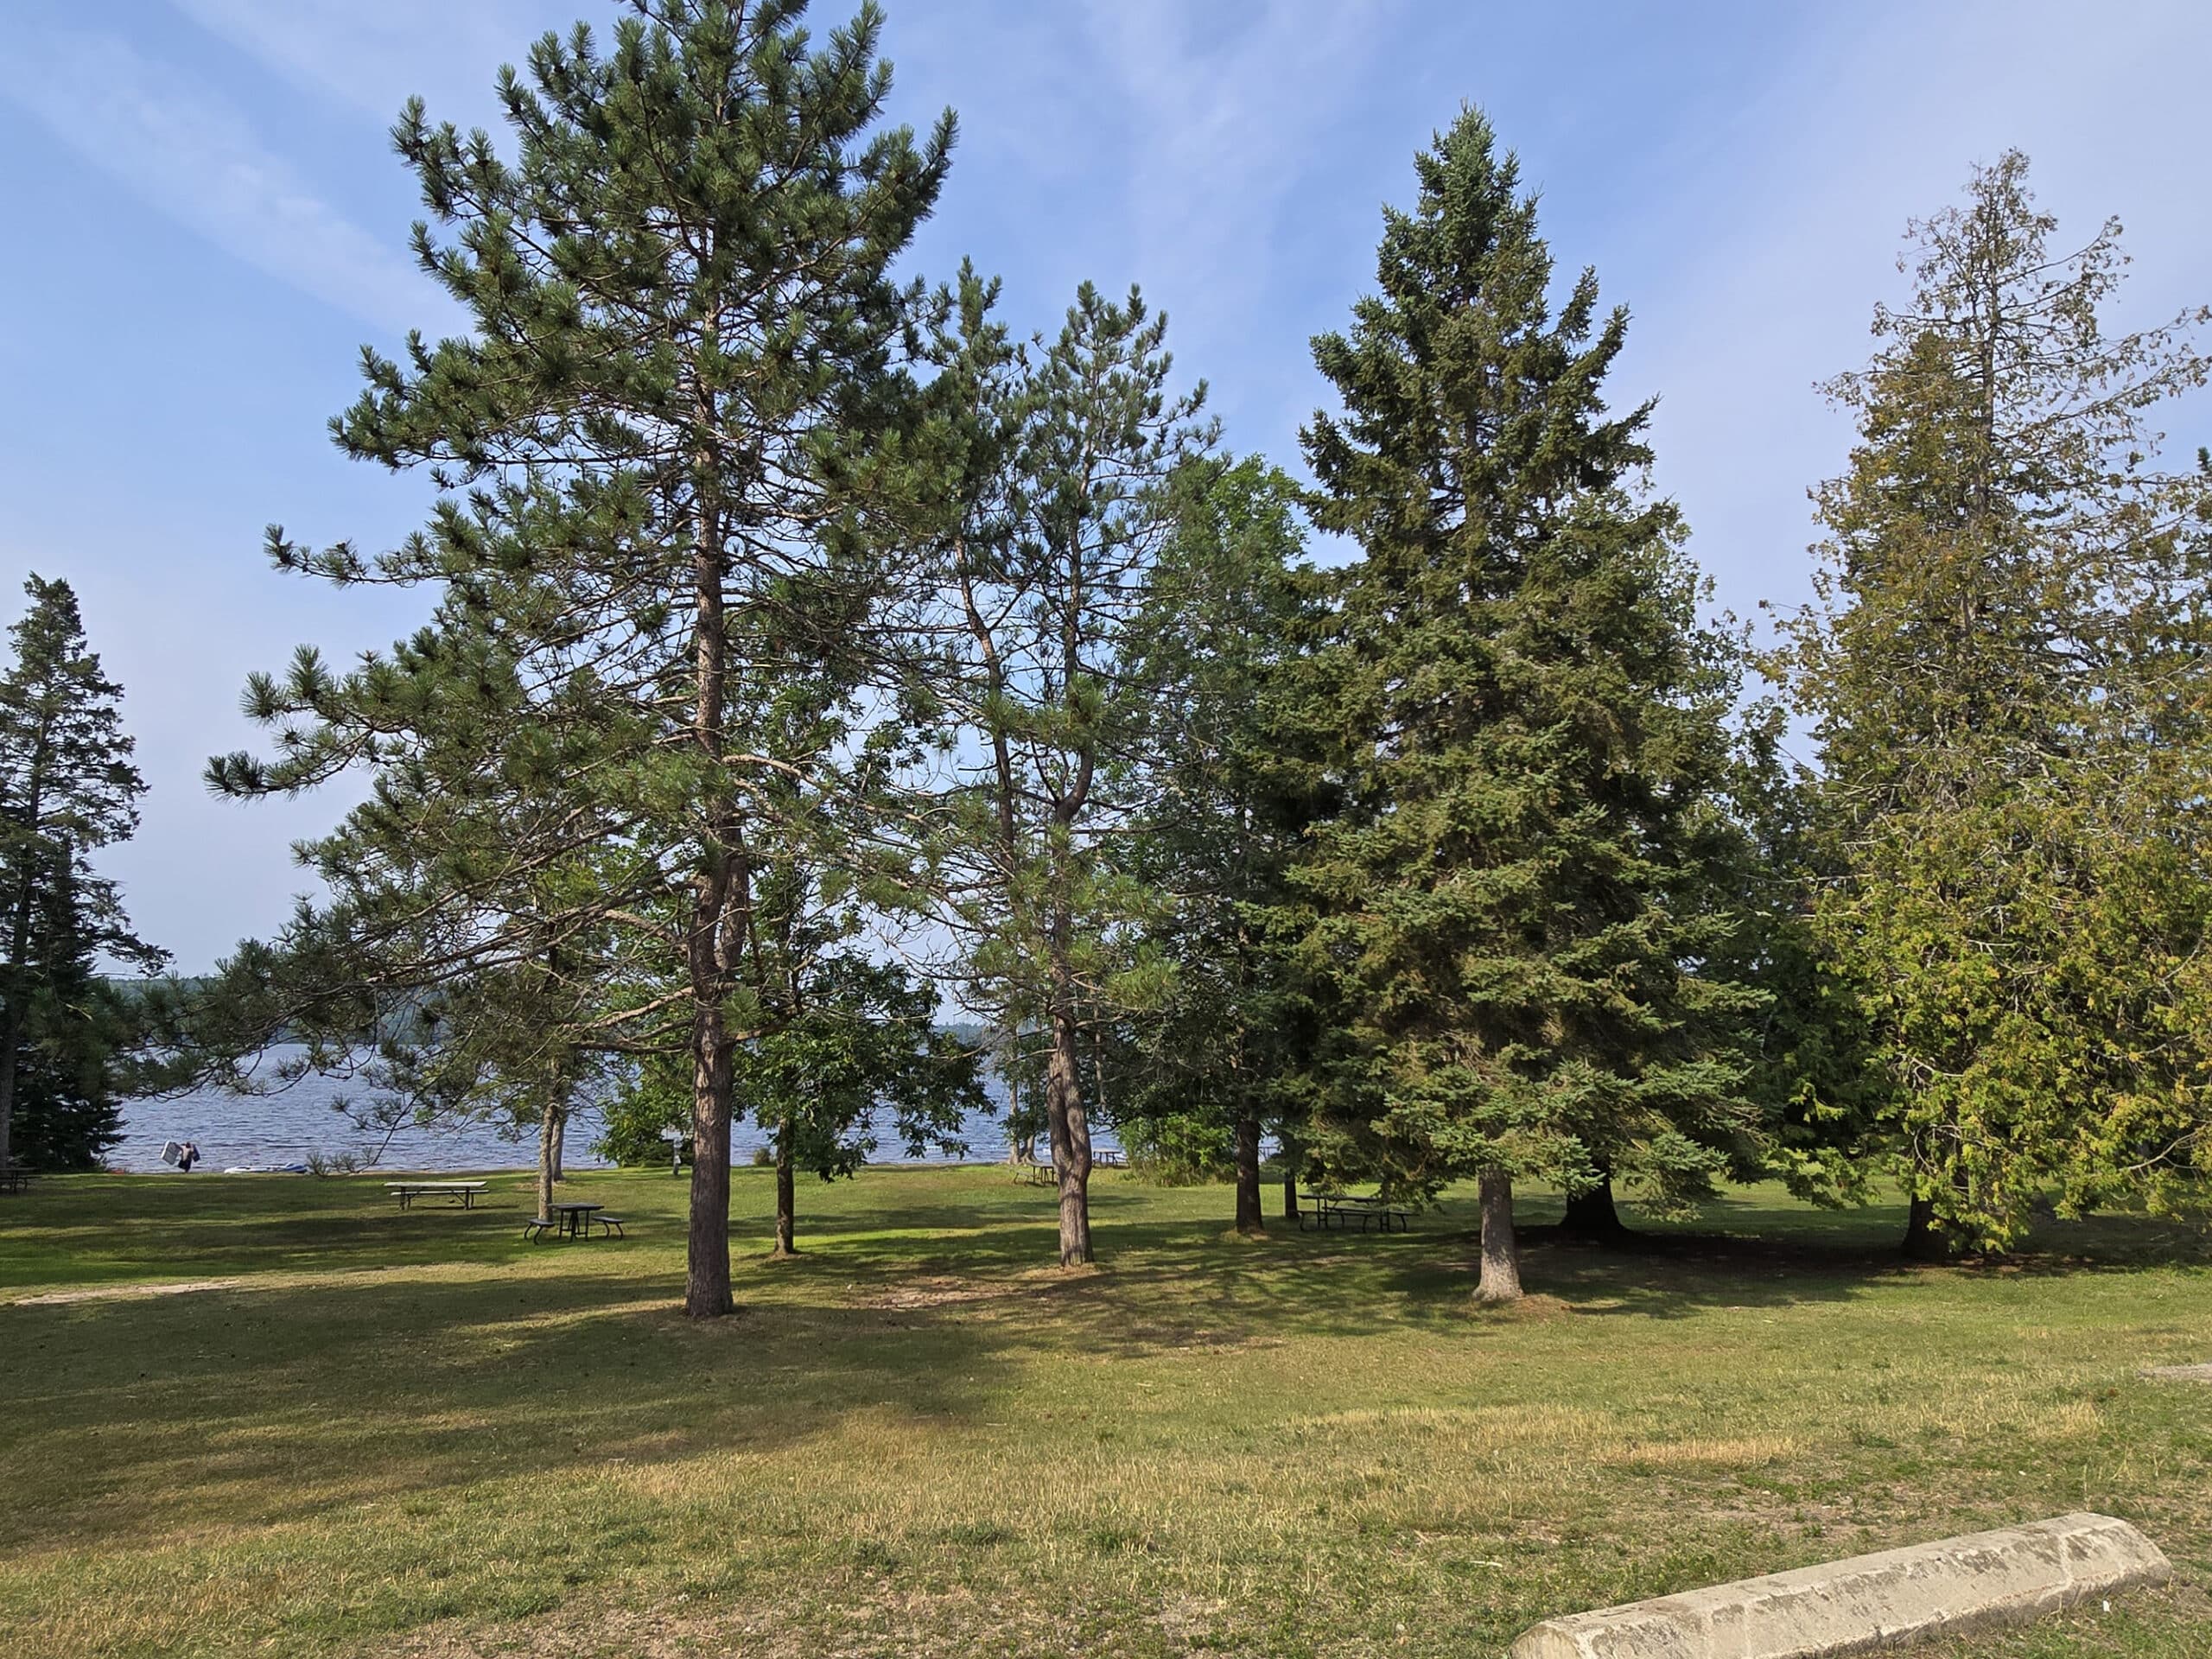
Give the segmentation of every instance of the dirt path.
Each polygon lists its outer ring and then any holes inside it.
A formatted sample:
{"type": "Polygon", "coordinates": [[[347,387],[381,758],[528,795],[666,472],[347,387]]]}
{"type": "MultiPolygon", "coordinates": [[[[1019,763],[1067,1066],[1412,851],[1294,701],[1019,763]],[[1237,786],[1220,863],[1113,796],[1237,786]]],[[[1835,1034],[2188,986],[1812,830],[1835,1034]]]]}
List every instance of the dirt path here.
{"type": "Polygon", "coordinates": [[[46,1293],[13,1300],[12,1306],[46,1306],[132,1297],[174,1295],[234,1287],[245,1282],[241,1279],[232,1278],[177,1282],[114,1286],[46,1293]]]}

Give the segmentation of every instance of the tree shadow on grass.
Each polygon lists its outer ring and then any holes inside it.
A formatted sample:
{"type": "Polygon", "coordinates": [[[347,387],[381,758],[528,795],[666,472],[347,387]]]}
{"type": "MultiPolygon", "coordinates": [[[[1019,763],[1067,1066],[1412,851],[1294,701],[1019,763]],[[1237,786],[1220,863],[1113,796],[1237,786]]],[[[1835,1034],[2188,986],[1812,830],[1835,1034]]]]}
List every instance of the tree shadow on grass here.
{"type": "MultiPolygon", "coordinates": [[[[594,1188],[646,1230],[627,1243],[531,1247],[508,1216],[365,1210],[360,1193],[284,1195],[282,1214],[201,1193],[116,1217],[175,1279],[220,1276],[233,1258],[258,1272],[313,1262],[324,1282],[282,1279],[176,1297],[0,1307],[0,1477],[16,1500],[0,1513],[0,1545],[166,1534],[199,1515],[229,1524],[302,1518],[373,1500],[533,1474],[587,1481],[616,1459],[643,1465],[718,1452],[787,1447],[838,1433],[857,1417],[918,1434],[1002,1414],[1033,1381],[1022,1362],[1135,1360],[1293,1341],[1449,1330],[1510,1345],[1516,1322],[1474,1314],[1473,1206],[1450,1199],[1402,1233],[1301,1233],[1276,1219],[1264,1242],[1235,1242],[1210,1202],[1135,1188],[1099,1193],[1100,1270],[1060,1273],[1050,1199],[970,1178],[842,1188],[812,1217],[798,1262],[762,1266],[766,1221],[748,1212],[734,1227],[740,1315],[696,1325],[677,1314],[681,1185],[607,1180],[594,1188]]],[[[2007,1262],[1925,1269],[1898,1261],[1884,1213],[1770,1216],[1748,1203],[1722,1212],[1726,1230],[1654,1228],[1626,1250],[1569,1243],[1541,1226],[1529,1229],[1526,1283],[1575,1314],[1675,1319],[1707,1310],[1844,1302],[1920,1277],[2114,1270],[2206,1257],[2202,1241],[2166,1224],[2114,1218],[2051,1230],[2056,1243],[2007,1262]]],[[[65,1256],[89,1223],[62,1211],[45,1219],[65,1256]]],[[[79,1265],[64,1282],[116,1277],[79,1265]]]]}
{"type": "Polygon", "coordinates": [[[1804,1301],[1843,1300],[1871,1288],[1934,1278],[2054,1277],[2088,1274],[2133,1274],[2150,1268],[2212,1265],[2212,1237],[2183,1224],[2158,1217],[2106,1216],[2070,1222],[2047,1221],[2017,1250],[1929,1263],[1909,1260],[1902,1254],[1903,1206],[1811,1212],[1738,1199],[1717,1205],[1696,1224],[1652,1226],[1602,1243],[1569,1236],[1549,1224],[1522,1229],[1525,1281],[1590,1313],[1663,1319],[1686,1316],[1712,1306],[1773,1306],[1804,1301]],[[1729,1224],[1726,1230],[1708,1230],[1715,1219],[1729,1224]]]}
{"type": "Polygon", "coordinates": [[[149,1536],[200,1522],[268,1525],[507,1477],[588,1475],[616,1461],[639,1465],[721,1452],[779,1449],[835,1432],[856,1414],[943,1427],[991,1410],[997,1399],[990,1359],[1018,1332],[986,1322],[789,1300],[703,1325],[683,1319],[664,1285],[624,1279],[519,1276],[230,1287],[179,1296],[0,1307],[0,1392],[12,1402],[0,1471],[15,1500],[0,1513],[0,1548],[149,1536]]]}

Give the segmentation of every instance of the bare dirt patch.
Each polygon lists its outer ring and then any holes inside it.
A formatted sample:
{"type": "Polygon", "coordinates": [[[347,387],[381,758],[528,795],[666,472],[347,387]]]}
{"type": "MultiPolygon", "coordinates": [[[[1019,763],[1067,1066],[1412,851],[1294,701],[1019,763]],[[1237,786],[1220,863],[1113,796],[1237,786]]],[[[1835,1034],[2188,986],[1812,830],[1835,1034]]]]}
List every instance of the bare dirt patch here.
{"type": "Polygon", "coordinates": [[[1000,1283],[983,1283],[939,1277],[918,1280],[878,1295],[861,1300],[859,1306],[874,1309],[906,1310],[1006,1300],[1009,1297],[1033,1294],[1028,1287],[1000,1283]]]}
{"type": "Polygon", "coordinates": [[[241,1279],[232,1278],[175,1282],[114,1286],[46,1293],[15,1300],[13,1306],[48,1306],[128,1298],[172,1295],[234,1288],[245,1282],[241,1279]]]}

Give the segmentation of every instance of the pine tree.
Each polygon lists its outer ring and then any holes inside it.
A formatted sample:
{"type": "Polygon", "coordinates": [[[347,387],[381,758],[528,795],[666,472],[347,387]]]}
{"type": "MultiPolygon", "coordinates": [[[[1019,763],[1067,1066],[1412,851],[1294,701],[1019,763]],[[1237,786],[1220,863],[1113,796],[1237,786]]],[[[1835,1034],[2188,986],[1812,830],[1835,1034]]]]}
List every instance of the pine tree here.
{"type": "Polygon", "coordinates": [[[100,957],[154,971],[165,957],[132,934],[115,883],[94,873],[90,855],[133,835],[145,783],[130,759],[135,745],[121,724],[120,690],[88,647],[74,593],[67,583],[30,575],[25,585],[31,607],[10,631],[14,658],[0,684],[0,893],[4,893],[5,960],[0,970],[0,1167],[20,1160],[54,1167],[89,1167],[116,1139],[118,1074],[134,1045],[134,1007],[98,976],[100,957]]]}
{"type": "Polygon", "coordinates": [[[1479,1179],[1484,1221],[1482,1298],[1519,1295],[1510,1183],[1539,1174],[1579,1190],[1607,1169],[1662,1202],[1688,1200],[1756,1153],[1737,1029],[1757,995],[1700,970],[1733,925],[1726,912],[1699,905],[1726,775],[1734,677],[1727,641],[1702,628],[1676,510],[1642,491],[1649,405],[1611,414],[1602,384],[1625,338],[1625,313],[1599,316],[1597,278],[1586,270],[1551,312],[1552,262],[1510,155],[1498,155],[1487,121],[1470,110],[1416,162],[1421,194],[1413,213],[1387,211],[1377,293],[1357,302],[1351,332],[1316,340],[1316,361],[1344,401],[1343,417],[1318,414],[1304,435],[1323,527],[1352,537],[1364,556],[1345,569],[1331,627],[1309,670],[1308,717],[1344,796],[1296,875],[1319,912],[1306,948],[1335,995],[1328,1097],[1313,1154],[1325,1166],[1370,1171],[1416,1192],[1469,1175],[1479,1179]]]}
{"type": "Polygon", "coordinates": [[[1860,425],[1848,472],[1821,487],[1819,594],[1777,659],[1822,745],[1816,837],[1825,873],[1814,917],[1821,945],[1863,1008],[1885,1096],[1880,1116],[1911,1192],[1911,1252],[2012,1240],[2041,1197],[2069,1211],[2123,1198],[2176,1202],[2198,1179],[2212,1122],[2202,955],[2212,920],[2202,804],[2212,777],[2212,686],[2204,677],[2207,478],[2161,468],[2150,410],[2206,381],[2209,360],[2193,338],[2205,309],[2138,334],[2106,334],[2101,321],[2125,265],[2113,222],[2075,253],[2052,254],[2053,219],[2036,210],[2018,152],[1974,174],[1965,204],[1910,226],[1911,303],[1876,310],[1873,360],[1828,388],[1860,425]]]}
{"type": "Polygon", "coordinates": [[[424,467],[443,493],[425,531],[374,561],[343,543],[314,554],[272,531],[276,563],[340,582],[432,583],[442,588],[441,666],[419,673],[380,658],[340,677],[305,652],[285,678],[256,683],[255,710],[278,729],[277,759],[217,761],[216,783],[239,794],[302,789],[351,766],[409,765],[431,749],[476,753],[545,830],[522,847],[499,845],[484,815],[444,823],[454,869],[488,861],[510,891],[593,844],[620,870],[567,899],[577,925],[609,927],[645,1001],[604,1020],[680,1020],[695,1102],[686,1309],[697,1318],[728,1312],[728,1152],[735,1049],[772,1020],[747,973],[758,846],[776,842],[768,779],[831,774],[843,759],[873,613],[889,581],[887,511],[912,496],[895,438],[913,403],[904,359],[922,298],[889,274],[940,188],[953,132],[949,113],[925,143],[880,122],[890,86],[873,5],[816,48],[802,26],[804,0],[634,0],[603,54],[587,28],[538,42],[524,77],[503,70],[498,89],[517,157],[408,107],[393,135],[447,240],[417,226],[420,262],[468,312],[472,332],[431,346],[411,337],[402,361],[365,352],[365,393],[333,429],[347,454],[396,467],[424,467]],[[803,750],[770,753],[751,739],[792,694],[820,711],[803,750]],[[470,689],[468,662],[478,653],[520,697],[470,689]]]}
{"type": "Polygon", "coordinates": [[[1173,522],[1165,491],[1176,469],[1211,442],[1195,418],[1204,394],[1171,395],[1164,324],[1135,294],[1116,304],[1084,283],[1058,337],[1020,353],[988,315],[996,291],[963,270],[958,334],[948,343],[938,423],[949,499],[938,549],[953,647],[934,688],[957,779],[932,851],[944,917],[962,944],[967,1001],[1043,1049],[1046,1113],[1059,1188],[1061,1264],[1090,1262],[1089,1114],[1102,1091],[1103,1040],[1129,1011],[1156,996],[1159,964],[1132,950],[1132,926],[1154,902],[1122,851],[1136,807],[1127,785],[1141,741],[1146,689],[1134,671],[1147,585],[1173,522]]]}

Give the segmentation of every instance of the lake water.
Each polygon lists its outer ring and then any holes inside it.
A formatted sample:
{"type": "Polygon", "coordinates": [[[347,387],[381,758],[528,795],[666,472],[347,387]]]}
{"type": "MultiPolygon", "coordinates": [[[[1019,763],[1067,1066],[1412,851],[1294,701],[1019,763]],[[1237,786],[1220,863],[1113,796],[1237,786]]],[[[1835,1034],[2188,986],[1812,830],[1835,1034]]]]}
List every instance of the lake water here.
{"type": "MultiPolygon", "coordinates": [[[[327,1157],[350,1153],[393,1172],[442,1172],[535,1167],[536,1133],[510,1137],[488,1125],[400,1129],[386,1143],[333,1109],[345,1084],[310,1076],[281,1094],[252,1097],[210,1089],[176,1097],[125,1103],[122,1116],[123,1140],[107,1155],[110,1166],[119,1171],[159,1171],[162,1145],[170,1141],[191,1141],[200,1147],[203,1172],[242,1166],[283,1166],[303,1163],[312,1153],[327,1157]]],[[[1005,1125],[1000,1116],[975,1113],[963,1126],[969,1160],[1000,1161],[1009,1153],[1005,1125]]],[[[585,1107],[572,1116],[563,1151],[566,1166],[586,1169],[604,1164],[591,1148],[603,1128],[598,1112],[585,1107]]],[[[739,1164],[748,1163],[766,1138],[757,1125],[743,1121],[733,1130],[733,1156],[739,1164]]],[[[889,1114],[884,1115],[878,1161],[904,1160],[905,1148],[892,1134],[889,1114]]],[[[1110,1131],[1094,1130],[1094,1144],[1102,1149],[1119,1147],[1110,1131]]],[[[957,1154],[933,1153],[925,1162],[957,1162],[957,1154]]],[[[995,1081],[989,1085],[995,1100],[1003,1101],[995,1081]]]]}

